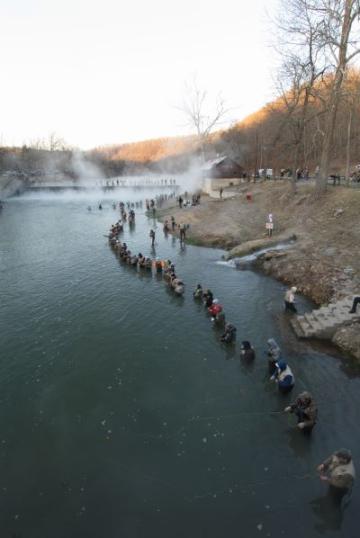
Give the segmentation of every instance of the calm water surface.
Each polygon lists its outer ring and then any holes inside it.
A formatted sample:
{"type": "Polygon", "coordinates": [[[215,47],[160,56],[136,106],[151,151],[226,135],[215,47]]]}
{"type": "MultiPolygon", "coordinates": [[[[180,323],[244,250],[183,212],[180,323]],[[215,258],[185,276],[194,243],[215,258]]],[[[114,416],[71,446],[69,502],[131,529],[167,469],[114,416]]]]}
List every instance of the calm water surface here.
{"type": "MultiPolygon", "coordinates": [[[[256,273],[236,271],[219,262],[222,251],[188,246],[182,251],[177,239],[163,237],[162,227],[138,211],[135,230],[125,229],[124,237],[132,250],[150,255],[149,229],[156,226],[156,255],[172,259],[187,286],[184,299],[174,297],[161,279],[119,264],[103,235],[118,217],[110,201],[144,199],[146,192],[116,191],[103,200],[103,212],[96,209],[99,193],[36,193],[8,201],[0,219],[0,324],[1,344],[0,367],[0,536],[16,538],[170,538],[283,536],[295,538],[324,536],[358,537],[359,487],[341,509],[332,505],[313,468],[330,453],[343,445],[351,449],[358,463],[360,454],[360,383],[357,377],[349,376],[340,359],[295,341],[282,308],[283,285],[256,273]],[[295,430],[295,418],[278,413],[290,400],[280,396],[268,379],[264,351],[267,338],[274,336],[280,343],[297,379],[296,392],[311,389],[319,404],[320,420],[310,440],[295,430]],[[191,293],[198,281],[212,289],[224,305],[227,317],[238,327],[238,346],[225,349],[202,306],[193,302],[191,293]],[[249,368],[239,360],[239,341],[249,339],[258,351],[254,366],[249,368]]],[[[310,307],[304,300],[300,300],[302,311],[310,307]]]]}

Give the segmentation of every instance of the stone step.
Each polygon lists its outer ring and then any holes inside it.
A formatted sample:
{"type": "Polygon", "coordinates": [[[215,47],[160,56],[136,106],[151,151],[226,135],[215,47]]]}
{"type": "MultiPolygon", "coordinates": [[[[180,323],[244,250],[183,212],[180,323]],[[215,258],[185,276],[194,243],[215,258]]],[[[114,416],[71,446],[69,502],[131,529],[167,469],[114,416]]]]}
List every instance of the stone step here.
{"type": "Polygon", "coordinates": [[[298,324],[301,330],[304,334],[307,337],[311,336],[315,331],[313,327],[304,319],[300,320],[298,320],[298,324]]]}
{"type": "Polygon", "coordinates": [[[315,318],[314,317],[313,312],[309,313],[305,313],[304,315],[304,319],[310,324],[308,325],[312,325],[313,322],[315,322],[315,318]]]}
{"type": "Polygon", "coordinates": [[[304,332],[300,324],[298,319],[294,317],[290,322],[295,333],[298,338],[303,338],[307,337],[306,332],[304,332]]]}
{"type": "Polygon", "coordinates": [[[353,296],[349,296],[328,305],[323,305],[319,308],[310,312],[306,313],[302,316],[296,316],[291,320],[291,324],[296,334],[300,338],[309,338],[313,337],[324,338],[331,338],[335,331],[342,326],[346,325],[355,319],[360,319],[360,308],[355,315],[349,313],[353,300],[353,296]]]}

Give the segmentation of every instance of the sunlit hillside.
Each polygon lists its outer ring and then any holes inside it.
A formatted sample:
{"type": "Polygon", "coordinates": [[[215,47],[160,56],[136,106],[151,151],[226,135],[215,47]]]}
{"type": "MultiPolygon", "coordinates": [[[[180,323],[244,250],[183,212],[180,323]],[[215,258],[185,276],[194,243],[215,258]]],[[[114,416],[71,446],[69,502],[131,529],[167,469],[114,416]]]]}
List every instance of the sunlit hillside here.
{"type": "Polygon", "coordinates": [[[194,151],[198,146],[196,137],[191,136],[187,137],[175,137],[152,139],[131,143],[98,148],[96,150],[111,160],[121,160],[142,163],[159,161],[166,158],[194,151]]]}
{"type": "MultiPolygon", "coordinates": [[[[311,171],[319,164],[325,127],[326,104],[332,75],[325,75],[310,88],[305,86],[291,88],[254,113],[238,122],[228,129],[216,131],[206,138],[204,145],[205,157],[210,159],[218,155],[226,155],[238,162],[250,174],[261,168],[288,169],[307,168],[311,171]]],[[[149,171],[157,172],[178,173],[186,171],[200,155],[200,143],[196,136],[155,138],[133,143],[100,147],[83,153],[81,158],[96,166],[97,174],[102,173],[107,176],[126,174],[137,174],[149,171]]],[[[342,89],[341,99],[338,107],[331,159],[330,172],[342,173],[360,162],[360,71],[352,69],[347,72],[342,89]]],[[[53,140],[45,146],[24,146],[20,148],[0,148],[0,173],[12,171],[29,175],[45,175],[57,173],[74,178],[82,177],[86,169],[79,165],[78,153],[53,140]]]]}

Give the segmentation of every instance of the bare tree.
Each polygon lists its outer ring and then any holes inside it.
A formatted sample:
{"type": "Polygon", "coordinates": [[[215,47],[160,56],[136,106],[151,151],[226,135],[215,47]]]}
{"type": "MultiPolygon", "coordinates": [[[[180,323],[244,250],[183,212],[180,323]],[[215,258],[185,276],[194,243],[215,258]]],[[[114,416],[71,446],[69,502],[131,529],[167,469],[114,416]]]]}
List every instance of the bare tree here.
{"type": "MultiPolygon", "coordinates": [[[[321,21],[315,20],[311,15],[308,0],[282,0],[281,13],[275,21],[278,31],[278,43],[276,47],[282,59],[282,64],[278,74],[277,87],[281,102],[286,112],[274,140],[275,144],[285,126],[289,131],[293,148],[292,177],[293,190],[296,191],[296,170],[302,164],[306,165],[306,133],[307,125],[313,118],[311,111],[311,104],[314,99],[315,87],[316,83],[324,74],[326,70],[326,64],[322,55],[319,40],[321,28],[321,21]]],[[[315,115],[320,114],[317,109],[315,115]]]]}
{"type": "Polygon", "coordinates": [[[341,91],[344,78],[348,65],[360,51],[359,44],[360,37],[354,23],[359,21],[360,9],[360,5],[359,0],[319,0],[314,2],[312,8],[316,17],[323,19],[323,29],[321,37],[325,55],[328,54],[333,58],[333,67],[334,71],[327,109],[324,130],[324,135],[320,166],[320,174],[317,186],[318,193],[322,193],[326,189],[330,162],[331,152],[337,113],[341,97],[341,91]]]}
{"type": "Polygon", "coordinates": [[[185,93],[182,105],[179,109],[185,114],[187,121],[187,125],[192,129],[194,129],[199,142],[199,146],[203,164],[205,161],[205,150],[206,144],[209,140],[209,136],[215,127],[219,125],[226,115],[228,111],[225,105],[225,102],[221,94],[218,95],[213,106],[211,107],[212,111],[209,112],[207,91],[199,88],[195,76],[191,82],[186,83],[185,88],[185,93]]]}
{"type": "Polygon", "coordinates": [[[29,146],[34,149],[40,150],[55,151],[65,151],[70,149],[65,140],[61,137],[54,131],[49,134],[47,138],[38,138],[30,141],[29,146]]]}
{"type": "Polygon", "coordinates": [[[344,83],[344,102],[346,122],[346,155],[345,178],[347,183],[349,183],[350,177],[351,147],[351,143],[352,139],[354,118],[357,109],[359,111],[360,97],[360,73],[356,71],[350,71],[345,78],[344,83]]]}
{"type": "MultiPolygon", "coordinates": [[[[337,113],[341,98],[341,90],[345,74],[349,64],[360,51],[359,46],[360,38],[358,25],[360,10],[360,0],[283,0],[283,15],[277,20],[277,25],[281,38],[281,53],[285,60],[285,64],[289,65],[289,56],[293,58],[290,72],[297,77],[291,81],[293,91],[296,95],[297,104],[288,108],[290,115],[298,112],[298,107],[302,106],[302,112],[298,121],[298,129],[299,135],[296,139],[295,147],[299,147],[301,141],[305,143],[306,127],[309,121],[308,112],[310,97],[315,97],[323,103],[324,123],[316,132],[321,134],[322,144],[320,163],[320,173],[317,179],[317,190],[319,194],[326,189],[337,113]],[[317,92],[317,80],[325,75],[321,91],[317,92]],[[323,91],[327,84],[329,90],[323,91]]],[[[299,154],[296,150],[295,157],[299,154]]]]}

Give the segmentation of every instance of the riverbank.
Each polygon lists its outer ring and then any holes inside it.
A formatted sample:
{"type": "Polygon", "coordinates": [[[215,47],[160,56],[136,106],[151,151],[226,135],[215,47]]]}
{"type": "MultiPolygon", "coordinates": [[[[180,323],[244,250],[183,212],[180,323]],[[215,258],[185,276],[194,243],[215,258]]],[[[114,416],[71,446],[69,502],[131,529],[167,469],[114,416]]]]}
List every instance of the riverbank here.
{"type": "MultiPolygon", "coordinates": [[[[292,237],[297,237],[292,247],[280,253],[276,251],[266,253],[256,261],[256,267],[271,276],[285,283],[297,286],[299,292],[310,298],[318,305],[327,303],[354,294],[359,294],[360,286],[360,194],[358,190],[339,187],[329,187],[327,192],[320,200],[314,196],[314,188],[310,185],[299,185],[297,193],[293,195],[289,183],[268,183],[240,187],[232,198],[212,199],[204,195],[199,206],[181,209],[172,202],[164,206],[158,213],[160,220],[169,219],[173,215],[177,223],[189,224],[187,239],[192,244],[221,247],[228,251],[228,258],[245,255],[256,250],[285,241],[292,237]],[[274,225],[273,237],[269,239],[266,234],[265,225],[269,213],[273,213],[274,225]],[[247,201],[246,192],[251,192],[253,201],[247,201]]],[[[360,337],[356,337],[360,324],[354,321],[354,325],[335,338],[336,343],[343,349],[350,352],[360,360],[360,337]]]]}

